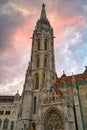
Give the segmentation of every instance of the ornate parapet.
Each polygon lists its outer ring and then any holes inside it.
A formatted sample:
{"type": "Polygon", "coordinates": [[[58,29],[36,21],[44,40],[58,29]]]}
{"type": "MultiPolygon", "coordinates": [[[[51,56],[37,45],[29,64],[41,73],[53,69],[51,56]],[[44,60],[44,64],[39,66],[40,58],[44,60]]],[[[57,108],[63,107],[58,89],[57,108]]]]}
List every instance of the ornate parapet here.
{"type": "Polygon", "coordinates": [[[46,90],[43,95],[42,104],[44,105],[57,104],[62,104],[63,103],[63,99],[61,98],[60,97],[54,90],[55,89],[48,89],[50,90],[46,90]]]}

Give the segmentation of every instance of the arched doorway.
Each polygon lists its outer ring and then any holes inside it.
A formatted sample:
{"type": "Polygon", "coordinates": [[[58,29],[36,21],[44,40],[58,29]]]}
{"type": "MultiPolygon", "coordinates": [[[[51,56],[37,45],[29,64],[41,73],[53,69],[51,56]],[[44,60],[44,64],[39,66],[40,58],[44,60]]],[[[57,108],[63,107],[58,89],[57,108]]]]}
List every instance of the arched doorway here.
{"type": "Polygon", "coordinates": [[[53,108],[49,109],[45,114],[44,121],[44,130],[63,130],[63,124],[64,126],[61,115],[57,109],[53,108]]]}

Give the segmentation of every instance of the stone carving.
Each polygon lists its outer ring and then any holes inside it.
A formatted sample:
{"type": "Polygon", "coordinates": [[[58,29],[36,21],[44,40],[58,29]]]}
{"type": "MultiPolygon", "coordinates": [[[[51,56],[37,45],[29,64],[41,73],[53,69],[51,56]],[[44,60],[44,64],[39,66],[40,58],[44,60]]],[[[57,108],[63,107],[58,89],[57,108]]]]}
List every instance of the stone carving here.
{"type": "Polygon", "coordinates": [[[45,92],[43,96],[43,104],[49,103],[52,102],[56,102],[61,101],[61,100],[58,94],[55,94],[57,93],[53,90],[55,89],[50,89],[46,91],[45,92]]]}
{"type": "Polygon", "coordinates": [[[56,110],[52,109],[46,113],[44,123],[45,121],[45,129],[50,130],[61,130],[59,129],[63,130],[62,123],[62,119],[60,115],[56,110]]]}

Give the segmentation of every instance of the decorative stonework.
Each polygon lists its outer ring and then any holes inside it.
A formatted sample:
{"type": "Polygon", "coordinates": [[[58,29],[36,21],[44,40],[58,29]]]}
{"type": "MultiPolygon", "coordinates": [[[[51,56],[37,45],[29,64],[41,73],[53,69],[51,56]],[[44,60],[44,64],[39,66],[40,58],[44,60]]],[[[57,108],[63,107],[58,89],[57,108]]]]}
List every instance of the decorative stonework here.
{"type": "Polygon", "coordinates": [[[52,130],[63,130],[63,125],[61,125],[65,123],[64,122],[62,115],[63,116],[60,111],[56,108],[53,107],[53,108],[48,109],[45,114],[44,117],[44,119],[45,129],[52,130]]]}
{"type": "MultiPolygon", "coordinates": [[[[9,125],[8,130],[10,130],[11,121],[14,121],[14,130],[77,130],[76,126],[76,122],[78,126],[78,130],[83,130],[82,122],[81,117],[81,109],[80,111],[81,106],[79,106],[78,93],[78,89],[83,89],[83,85],[86,85],[86,86],[85,90],[87,90],[87,67],[86,68],[85,72],[81,74],[73,76],[67,76],[63,70],[63,74],[59,79],[57,76],[55,70],[54,46],[54,38],[53,29],[50,24],[46,16],[45,7],[43,3],[40,19],[37,21],[35,29],[33,33],[32,40],[32,49],[31,56],[27,71],[26,72],[25,78],[25,82],[23,90],[21,97],[17,93],[13,99],[13,96],[9,97],[3,96],[0,97],[0,130],[4,129],[3,128],[3,124],[4,120],[8,118],[9,122],[9,125]],[[70,95],[69,90],[71,92],[72,98],[72,102],[70,99],[70,95]],[[5,111],[10,111],[9,115],[5,114],[5,111]],[[79,86],[77,85],[81,85],[81,88],[79,86]],[[76,79],[77,81],[74,80],[76,79]],[[71,90],[69,89],[72,88],[71,90]]],[[[87,104],[87,100],[84,96],[85,104],[83,105],[87,104]]],[[[80,97],[82,98],[83,94],[81,90],[81,92],[82,96],[80,97]]],[[[83,111],[87,110],[87,106],[83,111]]],[[[87,98],[87,93],[84,94],[86,94],[86,98],[87,98]]],[[[86,114],[85,117],[87,116],[86,114]]]]}
{"type": "Polygon", "coordinates": [[[43,104],[56,103],[62,102],[62,100],[58,94],[53,90],[55,89],[49,89],[48,91],[47,89],[43,95],[43,104]]]}

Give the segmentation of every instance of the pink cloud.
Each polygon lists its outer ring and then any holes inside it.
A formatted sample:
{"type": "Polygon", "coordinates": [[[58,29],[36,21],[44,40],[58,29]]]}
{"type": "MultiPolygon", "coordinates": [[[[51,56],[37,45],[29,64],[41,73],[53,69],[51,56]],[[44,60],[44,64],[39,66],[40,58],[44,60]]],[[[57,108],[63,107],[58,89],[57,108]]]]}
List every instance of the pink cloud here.
{"type": "MultiPolygon", "coordinates": [[[[2,23],[4,23],[1,30],[2,36],[4,36],[2,40],[3,42],[0,54],[1,56],[1,62],[2,66],[1,71],[2,74],[0,75],[1,79],[1,81],[5,84],[1,87],[5,88],[6,86],[5,82],[8,80],[9,84],[7,87],[6,93],[8,93],[12,91],[16,91],[16,89],[12,90],[11,85],[11,79],[13,83],[13,87],[18,89],[19,87],[22,88],[19,81],[18,80],[22,80],[23,82],[24,77],[23,77],[27,68],[27,64],[29,61],[30,54],[31,50],[32,40],[29,38],[32,37],[33,29],[34,31],[36,22],[40,16],[41,8],[41,1],[39,2],[32,0],[27,1],[21,0],[15,0],[12,2],[12,6],[10,3],[10,8],[7,8],[6,11],[4,10],[5,14],[8,9],[9,14],[1,15],[2,23]],[[16,85],[14,82],[17,79],[16,85]],[[20,79],[17,78],[21,77],[20,78],[20,79]]],[[[79,28],[86,24],[85,18],[80,7],[79,3],[74,0],[70,2],[69,0],[64,0],[56,1],[58,0],[51,1],[53,0],[49,1],[45,0],[47,16],[54,30],[55,42],[55,47],[57,59],[56,60],[56,66],[61,70],[66,66],[68,66],[67,68],[69,68],[65,55],[64,56],[62,52],[67,52],[67,57],[69,56],[68,49],[65,43],[63,45],[62,43],[69,40],[68,39],[69,38],[71,37],[69,36],[76,33],[76,29],[73,29],[72,30],[72,26],[75,28],[78,26],[78,31],[79,29],[79,28]],[[69,31],[67,31],[67,28],[69,28],[69,31]]],[[[71,52],[69,62],[73,61],[73,63],[71,67],[73,70],[73,66],[77,67],[78,65],[76,61],[74,62],[75,59],[73,57],[71,52]]],[[[80,39],[74,39],[75,43],[80,41],[78,40],[80,39]]],[[[3,88],[2,91],[4,90],[3,88]]]]}

